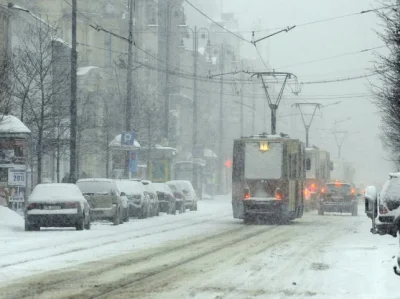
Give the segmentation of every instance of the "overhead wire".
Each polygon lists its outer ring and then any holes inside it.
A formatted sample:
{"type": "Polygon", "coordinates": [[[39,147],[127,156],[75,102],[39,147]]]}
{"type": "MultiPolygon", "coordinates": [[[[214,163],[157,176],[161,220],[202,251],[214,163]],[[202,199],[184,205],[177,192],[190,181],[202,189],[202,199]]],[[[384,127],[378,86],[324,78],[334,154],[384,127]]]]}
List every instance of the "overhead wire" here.
{"type": "Polygon", "coordinates": [[[363,53],[379,49],[383,48],[387,48],[387,46],[378,46],[376,47],[364,49],[357,51],[344,53],[319,59],[318,59],[302,62],[295,64],[287,65],[275,68],[278,69],[282,69],[297,66],[314,63],[317,62],[324,61],[328,60],[342,57],[352,55],[363,53]]]}
{"type": "Polygon", "coordinates": [[[227,32],[231,34],[237,38],[243,41],[251,44],[252,43],[251,41],[246,39],[230,30],[226,28],[217,22],[215,21],[199,9],[190,2],[191,1],[185,0],[185,2],[198,12],[209,20],[213,23],[227,32]]]}

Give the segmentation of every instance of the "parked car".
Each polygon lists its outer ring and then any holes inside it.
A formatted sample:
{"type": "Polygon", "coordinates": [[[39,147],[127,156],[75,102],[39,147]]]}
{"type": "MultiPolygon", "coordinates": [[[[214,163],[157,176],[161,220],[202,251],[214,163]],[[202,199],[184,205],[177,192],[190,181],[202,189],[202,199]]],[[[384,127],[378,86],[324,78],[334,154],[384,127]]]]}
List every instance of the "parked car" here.
{"type": "Polygon", "coordinates": [[[400,173],[389,173],[389,178],[384,185],[378,196],[377,203],[377,216],[375,222],[376,232],[382,235],[387,234],[391,235],[396,238],[398,232],[400,228],[400,173]]]}
{"type": "Polygon", "coordinates": [[[149,197],[145,194],[147,193],[144,186],[140,181],[124,180],[116,180],[117,184],[120,190],[125,193],[128,199],[128,204],[129,216],[133,217],[137,217],[141,219],[146,218],[150,216],[150,206],[149,197]]]}
{"type": "Polygon", "coordinates": [[[88,179],[81,179],[76,183],[79,188],[89,203],[91,210],[91,220],[110,220],[114,225],[123,224],[124,208],[123,198],[121,197],[121,193],[115,181],[110,179],[103,179],[92,178],[88,179]]]}
{"type": "Polygon", "coordinates": [[[160,212],[164,212],[168,214],[176,214],[176,200],[174,195],[170,187],[165,183],[154,183],[154,185],[156,189],[159,202],[159,206],[160,212]]]}
{"type": "Polygon", "coordinates": [[[171,183],[175,183],[181,186],[182,192],[183,192],[185,201],[184,200],[185,208],[185,209],[189,209],[192,211],[197,211],[197,196],[195,191],[190,181],[186,180],[176,180],[168,182],[171,183]]]}
{"type": "Polygon", "coordinates": [[[90,229],[90,221],[91,212],[89,204],[77,186],[73,184],[56,183],[54,184],[40,184],[36,186],[26,202],[25,215],[25,231],[40,230],[40,227],[75,227],[77,230],[90,229]]]}
{"type": "Polygon", "coordinates": [[[176,205],[176,211],[179,211],[179,213],[185,213],[185,195],[183,191],[183,186],[176,181],[168,181],[166,184],[170,187],[171,191],[172,191],[175,198],[176,205]]]}
{"type": "Polygon", "coordinates": [[[144,186],[146,191],[149,198],[151,209],[150,215],[153,216],[159,216],[160,209],[159,208],[159,202],[157,194],[157,190],[154,184],[150,181],[146,180],[142,180],[141,182],[144,186]]]}

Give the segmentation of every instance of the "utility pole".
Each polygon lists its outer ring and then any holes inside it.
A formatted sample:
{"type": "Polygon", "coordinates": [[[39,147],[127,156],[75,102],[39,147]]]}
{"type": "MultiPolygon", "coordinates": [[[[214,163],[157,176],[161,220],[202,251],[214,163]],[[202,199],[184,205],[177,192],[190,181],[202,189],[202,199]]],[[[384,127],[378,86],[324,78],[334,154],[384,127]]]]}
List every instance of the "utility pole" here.
{"type": "MultiPolygon", "coordinates": [[[[218,171],[218,183],[221,194],[222,194],[223,190],[222,181],[223,183],[223,176],[222,178],[223,172],[224,163],[223,150],[224,128],[224,121],[223,117],[224,115],[223,111],[224,107],[223,102],[223,93],[224,89],[223,80],[223,76],[222,74],[220,81],[220,91],[219,124],[219,146],[218,150],[219,150],[218,156],[219,160],[218,171]]],[[[223,42],[221,45],[220,66],[220,71],[223,75],[225,68],[225,50],[223,42]]]]}
{"type": "Polygon", "coordinates": [[[198,56],[198,35],[197,28],[195,25],[194,32],[194,51],[193,56],[194,54],[194,61],[193,59],[194,65],[194,69],[193,90],[193,146],[196,146],[198,141],[197,138],[197,125],[198,127],[197,118],[198,117],[197,112],[198,105],[197,98],[197,64],[198,56]]]}
{"type": "Polygon", "coordinates": [[[72,39],[71,62],[71,92],[70,115],[70,168],[69,183],[75,183],[78,178],[77,169],[77,53],[76,49],[77,43],[77,0],[72,0],[72,39]]]}
{"type": "MultiPolygon", "coordinates": [[[[133,91],[133,32],[133,0],[129,0],[129,31],[128,54],[127,78],[127,93],[125,107],[125,130],[127,133],[131,132],[132,109],[133,91]]],[[[128,178],[130,174],[129,167],[130,154],[129,151],[126,151],[125,164],[125,174],[128,178]]]]}
{"type": "Polygon", "coordinates": [[[164,134],[167,141],[169,140],[169,134],[170,102],[169,75],[169,71],[168,66],[169,68],[170,52],[170,23],[171,19],[170,14],[170,3],[168,0],[166,3],[166,53],[165,74],[165,112],[164,110],[165,118],[165,132],[164,134]]]}
{"type": "MultiPolygon", "coordinates": [[[[243,94],[243,90],[244,86],[243,82],[244,78],[244,74],[245,73],[241,72],[240,80],[242,85],[241,84],[240,97],[240,137],[243,137],[244,135],[244,104],[243,99],[244,101],[243,94]]],[[[243,59],[241,62],[241,68],[243,71],[243,59]]]]}
{"type": "Polygon", "coordinates": [[[256,84],[253,84],[253,89],[252,106],[252,134],[256,134],[255,130],[255,126],[256,110],[256,84]]]}
{"type": "Polygon", "coordinates": [[[302,118],[303,124],[305,128],[306,134],[306,148],[310,147],[309,146],[309,130],[313,121],[316,111],[316,110],[321,108],[322,106],[321,104],[317,103],[296,103],[291,106],[297,107],[299,110],[302,118]],[[311,118],[309,122],[306,122],[301,106],[310,106],[314,107],[314,109],[311,118]]]}
{"type": "MultiPolygon", "coordinates": [[[[297,78],[294,74],[290,73],[282,72],[257,72],[252,75],[253,76],[251,77],[256,76],[261,79],[264,89],[265,93],[271,112],[271,134],[274,135],[276,134],[276,116],[279,105],[288,79],[291,79],[292,76],[297,79],[297,78]],[[274,103],[273,101],[272,103],[264,77],[272,77],[276,78],[279,77],[283,77],[284,79],[280,92],[277,97],[274,103]]],[[[264,114],[264,123],[265,124],[266,119],[266,115],[264,114]]],[[[263,113],[266,113],[266,109],[265,108],[263,113]]]]}
{"type": "Polygon", "coordinates": [[[333,131],[334,136],[337,144],[338,150],[338,157],[340,160],[341,156],[341,150],[345,140],[347,139],[348,135],[348,131],[335,131],[337,130],[333,131]],[[339,138],[339,136],[340,135],[343,137],[339,138]]]}

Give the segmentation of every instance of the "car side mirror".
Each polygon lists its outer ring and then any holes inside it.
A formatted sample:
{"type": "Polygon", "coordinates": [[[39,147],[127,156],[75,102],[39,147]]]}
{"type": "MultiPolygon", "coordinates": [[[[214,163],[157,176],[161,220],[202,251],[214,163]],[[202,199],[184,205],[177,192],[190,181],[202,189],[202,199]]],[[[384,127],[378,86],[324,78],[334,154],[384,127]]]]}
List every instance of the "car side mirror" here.
{"type": "Polygon", "coordinates": [[[177,192],[174,192],[174,194],[175,198],[180,199],[182,198],[181,194],[177,192]]]}
{"type": "Polygon", "coordinates": [[[185,195],[188,195],[189,193],[190,192],[186,189],[184,189],[182,190],[185,195]]]}
{"type": "Polygon", "coordinates": [[[125,192],[121,192],[120,195],[121,196],[126,196],[126,193],[125,192]]]}

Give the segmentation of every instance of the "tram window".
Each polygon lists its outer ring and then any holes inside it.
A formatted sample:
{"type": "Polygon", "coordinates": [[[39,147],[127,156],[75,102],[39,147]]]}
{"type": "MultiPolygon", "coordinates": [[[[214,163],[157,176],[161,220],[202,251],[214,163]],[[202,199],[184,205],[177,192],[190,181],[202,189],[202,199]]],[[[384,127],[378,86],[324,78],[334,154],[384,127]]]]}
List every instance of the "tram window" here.
{"type": "Polygon", "coordinates": [[[306,158],[306,169],[307,171],[311,170],[311,158],[307,157],[309,158],[306,158]]]}

